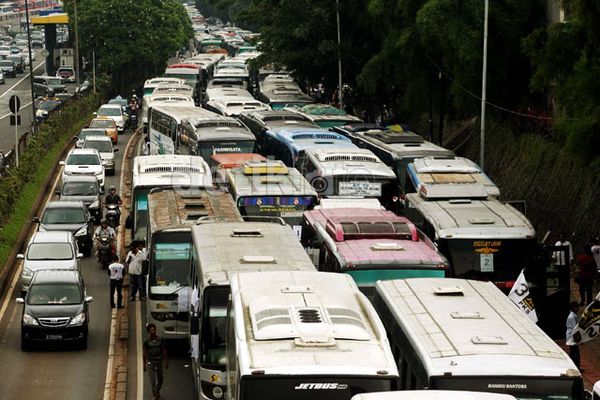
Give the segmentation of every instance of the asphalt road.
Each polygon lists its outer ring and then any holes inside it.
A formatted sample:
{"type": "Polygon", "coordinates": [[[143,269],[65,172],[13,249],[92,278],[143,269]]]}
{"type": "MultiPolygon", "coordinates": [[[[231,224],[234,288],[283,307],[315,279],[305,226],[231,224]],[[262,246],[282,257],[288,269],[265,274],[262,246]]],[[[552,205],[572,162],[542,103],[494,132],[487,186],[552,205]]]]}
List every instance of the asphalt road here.
{"type": "MultiPolygon", "coordinates": [[[[111,310],[108,297],[109,291],[109,279],[105,271],[101,269],[94,256],[81,259],[81,269],[86,283],[88,295],[94,296],[94,301],[90,306],[90,320],[88,349],[83,351],[75,350],[64,345],[52,345],[29,352],[22,352],[20,348],[20,323],[22,306],[15,304],[15,298],[19,296],[19,286],[14,290],[9,290],[9,296],[0,302],[0,391],[0,400],[35,399],[53,400],[102,399],[104,391],[109,345],[111,310]]],[[[125,133],[118,139],[120,151],[115,154],[117,162],[115,176],[107,176],[106,186],[114,185],[118,187],[121,168],[122,152],[131,133],[125,133]]]]}
{"type": "MultiPolygon", "coordinates": [[[[28,131],[33,119],[31,103],[31,89],[29,77],[29,67],[26,67],[26,73],[18,74],[16,78],[9,78],[5,77],[5,83],[0,86],[0,148],[5,154],[13,148],[15,144],[15,135],[14,126],[10,126],[9,121],[10,111],[8,105],[9,98],[13,95],[19,96],[21,103],[21,108],[20,112],[22,124],[18,129],[19,137],[28,131]]],[[[36,61],[34,61],[34,75],[41,75],[45,73],[45,60],[43,56],[43,49],[36,49],[36,61]]],[[[75,84],[67,84],[67,89],[72,93],[75,87],[75,84]]]]}

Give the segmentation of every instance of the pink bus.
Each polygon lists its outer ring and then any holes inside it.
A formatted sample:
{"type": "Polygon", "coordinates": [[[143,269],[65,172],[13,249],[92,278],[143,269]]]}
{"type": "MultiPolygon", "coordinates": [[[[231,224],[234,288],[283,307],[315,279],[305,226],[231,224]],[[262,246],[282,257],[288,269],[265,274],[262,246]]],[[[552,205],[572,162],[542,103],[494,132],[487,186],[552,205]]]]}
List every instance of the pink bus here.
{"type": "Polygon", "coordinates": [[[320,271],[335,272],[344,272],[350,274],[364,293],[368,295],[372,295],[376,281],[420,277],[445,277],[449,267],[448,261],[437,250],[433,243],[406,218],[397,215],[390,211],[360,208],[346,208],[344,209],[317,209],[305,212],[303,218],[302,243],[309,252],[318,252],[318,260],[317,265],[320,271]]]}

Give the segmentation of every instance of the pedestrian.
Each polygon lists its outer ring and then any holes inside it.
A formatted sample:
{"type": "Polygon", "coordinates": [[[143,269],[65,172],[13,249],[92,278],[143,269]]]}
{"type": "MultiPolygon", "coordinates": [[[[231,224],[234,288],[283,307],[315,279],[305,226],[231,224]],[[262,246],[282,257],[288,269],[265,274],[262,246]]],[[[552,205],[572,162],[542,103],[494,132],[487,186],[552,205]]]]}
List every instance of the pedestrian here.
{"type": "Polygon", "coordinates": [[[565,232],[561,232],[559,236],[559,240],[555,243],[555,247],[563,247],[566,249],[554,250],[552,257],[557,271],[558,283],[560,288],[568,287],[568,283],[570,278],[570,266],[573,262],[574,258],[573,251],[571,243],[567,240],[567,236],[565,232]]]}
{"type": "Polygon", "coordinates": [[[146,328],[148,335],[143,344],[143,354],[144,372],[146,372],[149,366],[150,379],[154,400],[160,399],[160,392],[163,382],[163,367],[168,370],[168,361],[166,348],[162,338],[158,337],[156,333],[156,326],[150,322],[146,328]]]}
{"type": "Polygon", "coordinates": [[[579,285],[580,301],[580,306],[585,306],[593,300],[593,296],[592,295],[594,282],[598,273],[595,261],[592,254],[591,245],[586,244],[584,248],[584,253],[577,257],[577,263],[578,269],[575,278],[576,283],[579,285]]]}
{"type": "Polygon", "coordinates": [[[123,308],[122,297],[122,292],[123,280],[125,268],[123,264],[119,262],[119,258],[116,254],[112,256],[112,263],[108,266],[108,271],[110,278],[110,300],[111,308],[115,308],[115,304],[114,297],[116,290],[117,296],[117,305],[118,309],[123,308]]]}
{"type": "Polygon", "coordinates": [[[144,138],[144,142],[142,151],[142,155],[150,155],[150,141],[147,135],[144,138]]]}
{"type": "Polygon", "coordinates": [[[128,272],[130,276],[130,281],[131,291],[129,301],[135,301],[136,294],[139,292],[139,298],[141,301],[145,300],[146,294],[146,290],[145,277],[143,273],[143,263],[146,259],[146,252],[143,246],[143,241],[132,243],[132,250],[127,254],[126,261],[128,265],[128,272]]]}
{"type": "Polygon", "coordinates": [[[600,239],[599,237],[595,237],[589,242],[592,244],[591,249],[594,259],[596,263],[597,270],[600,272],[600,239]]]}
{"type": "MultiPolygon", "coordinates": [[[[574,330],[577,324],[578,317],[579,303],[576,301],[570,301],[570,312],[567,318],[566,323],[566,340],[568,341],[572,336],[574,330]]],[[[575,345],[569,346],[569,353],[570,357],[574,363],[581,372],[583,372],[580,367],[580,352],[579,347],[576,343],[575,345]]]]}

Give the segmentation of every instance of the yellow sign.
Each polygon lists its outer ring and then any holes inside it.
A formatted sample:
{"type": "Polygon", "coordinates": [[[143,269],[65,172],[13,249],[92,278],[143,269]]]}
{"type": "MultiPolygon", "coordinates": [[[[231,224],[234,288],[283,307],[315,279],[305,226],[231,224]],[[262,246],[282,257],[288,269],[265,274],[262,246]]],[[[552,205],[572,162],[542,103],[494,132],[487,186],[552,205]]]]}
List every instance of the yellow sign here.
{"type": "Polygon", "coordinates": [[[474,241],[473,243],[474,251],[481,254],[491,254],[499,252],[499,247],[501,247],[501,241],[474,241]]]}
{"type": "Polygon", "coordinates": [[[210,377],[210,382],[212,383],[216,383],[221,381],[220,376],[216,374],[212,374],[210,377]]]}

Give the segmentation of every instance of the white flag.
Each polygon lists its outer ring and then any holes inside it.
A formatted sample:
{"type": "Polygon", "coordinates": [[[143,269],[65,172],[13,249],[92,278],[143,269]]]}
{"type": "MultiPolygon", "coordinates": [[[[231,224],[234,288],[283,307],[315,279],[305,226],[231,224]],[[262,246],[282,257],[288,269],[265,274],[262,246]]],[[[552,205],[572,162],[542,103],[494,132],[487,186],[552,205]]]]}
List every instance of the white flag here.
{"type": "Polygon", "coordinates": [[[535,323],[537,323],[538,319],[532,299],[530,293],[529,287],[524,275],[524,270],[522,270],[510,292],[508,298],[514,303],[535,323]]]}
{"type": "Polygon", "coordinates": [[[586,307],[577,323],[577,324],[571,336],[567,342],[567,345],[571,346],[580,344],[592,340],[600,334],[600,292],[594,301],[593,301],[586,307]]]}

